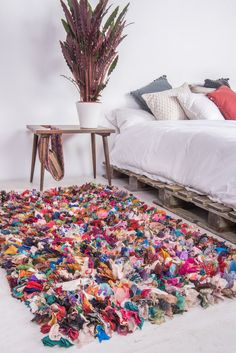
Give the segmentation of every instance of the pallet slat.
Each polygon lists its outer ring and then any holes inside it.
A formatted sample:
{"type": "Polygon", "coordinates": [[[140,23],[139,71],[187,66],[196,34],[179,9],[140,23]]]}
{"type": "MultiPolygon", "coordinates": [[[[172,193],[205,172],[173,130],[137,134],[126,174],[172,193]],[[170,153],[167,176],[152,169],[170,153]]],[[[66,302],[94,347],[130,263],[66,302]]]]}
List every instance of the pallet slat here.
{"type": "Polygon", "coordinates": [[[229,215],[233,220],[235,220],[236,223],[236,211],[232,211],[234,212],[229,212],[228,216],[229,215]]]}
{"type": "Polygon", "coordinates": [[[182,188],[184,187],[177,185],[168,185],[164,187],[166,188],[166,189],[170,191],[177,192],[184,189],[182,188]]]}
{"type": "Polygon", "coordinates": [[[219,203],[213,202],[215,203],[209,203],[208,207],[210,208],[208,209],[214,210],[220,213],[227,213],[232,211],[232,208],[229,207],[219,203]]]}
{"type": "Polygon", "coordinates": [[[201,205],[205,205],[209,203],[210,203],[210,199],[206,196],[196,196],[192,198],[193,202],[201,205]]]}
{"type": "Polygon", "coordinates": [[[185,201],[189,202],[194,198],[192,197],[197,196],[197,194],[191,191],[189,191],[182,189],[184,190],[182,190],[178,192],[177,192],[176,196],[180,198],[185,201]]]}

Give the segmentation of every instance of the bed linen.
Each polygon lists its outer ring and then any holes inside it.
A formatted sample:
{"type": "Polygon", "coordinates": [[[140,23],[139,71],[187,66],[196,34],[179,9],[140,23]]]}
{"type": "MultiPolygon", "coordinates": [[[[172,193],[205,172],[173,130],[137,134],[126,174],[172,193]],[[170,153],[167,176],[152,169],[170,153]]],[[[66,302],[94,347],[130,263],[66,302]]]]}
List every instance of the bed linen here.
{"type": "Polygon", "coordinates": [[[195,190],[200,193],[208,194],[213,200],[229,205],[236,209],[236,122],[230,121],[150,121],[131,126],[117,135],[115,142],[111,151],[111,163],[120,168],[127,169],[136,173],[158,180],[169,183],[176,183],[195,190]]]}

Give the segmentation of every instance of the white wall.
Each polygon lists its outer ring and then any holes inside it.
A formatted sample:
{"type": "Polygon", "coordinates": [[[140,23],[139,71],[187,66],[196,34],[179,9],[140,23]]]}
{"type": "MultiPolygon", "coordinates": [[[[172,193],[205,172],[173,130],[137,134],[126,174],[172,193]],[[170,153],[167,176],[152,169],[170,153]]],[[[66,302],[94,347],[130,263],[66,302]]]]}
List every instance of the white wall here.
{"type": "MultiPolygon", "coordinates": [[[[65,37],[60,21],[62,15],[59,0],[13,0],[1,2],[0,19],[1,28],[0,33],[0,127],[0,180],[23,178],[28,178],[30,165],[32,136],[26,132],[25,125],[41,123],[77,124],[77,117],[74,103],[77,99],[76,92],[69,82],[59,76],[68,72],[59,48],[58,40],[65,37]]],[[[127,28],[128,37],[120,49],[120,63],[103,95],[104,106],[108,109],[127,104],[126,93],[147,83],[163,74],[167,74],[171,85],[181,85],[184,81],[193,82],[201,82],[206,78],[230,77],[232,86],[236,88],[236,72],[235,67],[236,57],[235,42],[236,24],[235,20],[236,8],[236,0],[131,0],[129,20],[136,23],[127,28]]],[[[91,174],[91,169],[89,137],[85,136],[66,137],[65,146],[66,174],[71,176],[91,174]]],[[[122,0],[118,1],[113,0],[114,4],[120,3],[124,5],[126,1],[122,0]]],[[[130,99],[129,104],[134,104],[130,99]]]]}

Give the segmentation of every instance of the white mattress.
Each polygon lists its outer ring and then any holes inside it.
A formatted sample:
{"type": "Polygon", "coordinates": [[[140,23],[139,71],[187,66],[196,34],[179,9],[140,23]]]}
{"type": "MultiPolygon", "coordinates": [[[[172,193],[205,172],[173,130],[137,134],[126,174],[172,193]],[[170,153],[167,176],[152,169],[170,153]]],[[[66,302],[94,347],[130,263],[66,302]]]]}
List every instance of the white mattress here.
{"type": "Polygon", "coordinates": [[[155,180],[160,180],[169,183],[177,183],[195,190],[201,193],[208,194],[213,200],[224,203],[231,206],[236,210],[236,121],[153,121],[142,123],[129,127],[117,136],[111,152],[111,163],[116,166],[122,168],[147,176],[155,180]]]}

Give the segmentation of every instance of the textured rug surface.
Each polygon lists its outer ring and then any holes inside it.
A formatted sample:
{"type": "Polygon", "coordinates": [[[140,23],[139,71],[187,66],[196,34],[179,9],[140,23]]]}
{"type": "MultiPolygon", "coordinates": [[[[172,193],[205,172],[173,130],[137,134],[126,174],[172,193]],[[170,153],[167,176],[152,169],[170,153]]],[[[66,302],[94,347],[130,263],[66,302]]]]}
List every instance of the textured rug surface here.
{"type": "Polygon", "coordinates": [[[225,297],[233,298],[236,294],[236,251],[219,241],[200,233],[197,229],[189,226],[178,219],[171,219],[164,211],[147,205],[133,196],[114,188],[91,184],[87,184],[80,187],[48,190],[43,195],[35,191],[26,191],[22,194],[1,192],[0,205],[0,264],[6,271],[12,295],[26,304],[34,316],[32,321],[38,324],[43,335],[42,341],[45,346],[54,346],[69,347],[73,345],[80,347],[96,338],[101,342],[110,339],[114,332],[125,335],[141,329],[146,319],[155,324],[163,323],[167,317],[183,313],[193,306],[200,305],[205,308],[220,301],[225,297]]]}

